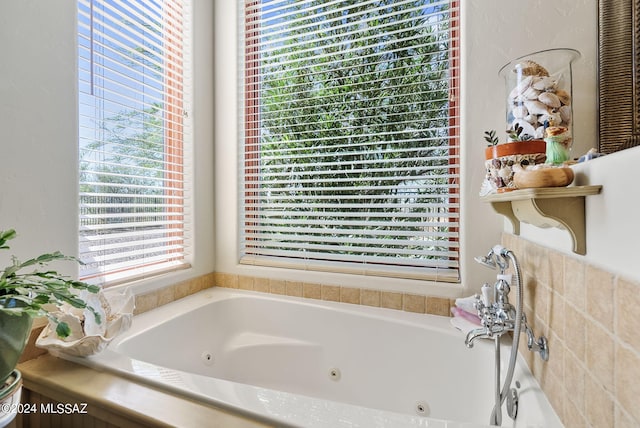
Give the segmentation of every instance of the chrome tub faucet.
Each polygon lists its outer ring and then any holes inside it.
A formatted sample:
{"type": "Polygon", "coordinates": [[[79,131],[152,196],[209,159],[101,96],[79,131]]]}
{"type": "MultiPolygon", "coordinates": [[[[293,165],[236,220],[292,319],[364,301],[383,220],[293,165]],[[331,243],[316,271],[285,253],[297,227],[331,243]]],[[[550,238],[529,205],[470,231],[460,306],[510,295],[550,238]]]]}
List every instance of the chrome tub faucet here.
{"type": "Polygon", "coordinates": [[[474,305],[480,318],[482,327],[471,331],[466,336],[465,343],[466,347],[472,347],[475,340],[479,338],[492,338],[499,337],[508,332],[515,332],[520,333],[523,329],[527,336],[528,349],[534,352],[539,352],[544,361],[548,361],[548,350],[547,341],[544,336],[537,338],[528,324],[522,305],[522,298],[523,292],[519,265],[512,251],[496,244],[485,257],[478,257],[474,260],[488,267],[500,269],[493,287],[486,283],[481,287],[481,294],[476,294],[474,305]],[[517,307],[508,302],[512,279],[514,278],[518,293],[517,307]],[[509,260],[513,263],[515,270],[515,278],[510,274],[505,274],[509,266],[509,260]]]}
{"type": "Polygon", "coordinates": [[[490,418],[490,425],[502,425],[502,405],[507,397],[507,413],[515,420],[518,408],[518,393],[516,389],[510,387],[513,376],[518,350],[519,339],[520,333],[524,330],[527,336],[527,346],[530,351],[538,352],[543,360],[548,361],[549,353],[546,337],[537,338],[527,322],[523,306],[523,291],[520,267],[514,252],[496,244],[485,257],[477,257],[475,260],[484,265],[499,270],[495,284],[491,287],[487,282],[482,286],[480,294],[476,294],[474,306],[481,321],[481,327],[468,332],[465,339],[465,345],[469,348],[473,347],[474,341],[479,338],[490,338],[495,340],[495,403],[490,418]],[[513,332],[513,338],[507,373],[501,388],[500,383],[500,337],[508,332],[513,332]],[[517,300],[515,306],[509,302],[512,279],[517,291],[517,300]],[[514,274],[506,274],[510,261],[514,267],[514,274]]]}

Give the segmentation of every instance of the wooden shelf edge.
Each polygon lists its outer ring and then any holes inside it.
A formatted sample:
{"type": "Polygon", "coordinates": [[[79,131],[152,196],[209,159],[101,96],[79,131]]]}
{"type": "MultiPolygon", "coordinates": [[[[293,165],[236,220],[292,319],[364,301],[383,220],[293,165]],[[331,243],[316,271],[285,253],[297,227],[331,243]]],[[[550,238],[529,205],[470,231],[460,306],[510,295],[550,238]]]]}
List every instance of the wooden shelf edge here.
{"type": "Polygon", "coordinates": [[[511,191],[482,196],[481,200],[488,202],[513,201],[515,200],[540,199],[574,197],[595,195],[601,193],[602,185],[587,185],[585,186],[553,187],[541,188],[518,189],[511,191]]]}

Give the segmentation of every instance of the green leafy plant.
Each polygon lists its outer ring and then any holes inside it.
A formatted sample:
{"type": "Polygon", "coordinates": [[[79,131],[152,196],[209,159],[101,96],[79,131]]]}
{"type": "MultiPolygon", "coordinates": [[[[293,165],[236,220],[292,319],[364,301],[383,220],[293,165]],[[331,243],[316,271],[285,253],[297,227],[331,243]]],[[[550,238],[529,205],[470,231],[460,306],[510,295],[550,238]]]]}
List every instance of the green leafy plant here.
{"type": "Polygon", "coordinates": [[[496,131],[495,130],[491,130],[489,131],[485,131],[484,134],[484,138],[487,142],[487,144],[489,147],[497,145],[499,143],[499,139],[496,135],[496,131]]]}
{"type": "Polygon", "coordinates": [[[510,140],[515,142],[522,141],[529,141],[533,139],[532,135],[526,134],[522,134],[523,130],[523,127],[517,124],[514,124],[514,126],[506,131],[508,135],[510,140]]]}
{"type": "MultiPolygon", "coordinates": [[[[89,309],[93,314],[97,323],[101,322],[100,315],[89,305],[76,294],[82,289],[92,293],[99,293],[100,287],[71,279],[53,270],[45,269],[49,262],[67,260],[79,262],[76,258],[64,255],[58,251],[51,253],[46,253],[23,262],[12,256],[12,264],[0,271],[0,311],[7,314],[16,316],[27,314],[32,317],[44,316],[56,323],[56,333],[61,337],[67,337],[70,333],[70,329],[67,323],[59,321],[49,308],[53,310],[59,306],[66,303],[76,308],[89,309]]],[[[0,231],[0,249],[10,249],[6,242],[16,237],[16,230],[10,229],[5,231],[0,231]]]]}

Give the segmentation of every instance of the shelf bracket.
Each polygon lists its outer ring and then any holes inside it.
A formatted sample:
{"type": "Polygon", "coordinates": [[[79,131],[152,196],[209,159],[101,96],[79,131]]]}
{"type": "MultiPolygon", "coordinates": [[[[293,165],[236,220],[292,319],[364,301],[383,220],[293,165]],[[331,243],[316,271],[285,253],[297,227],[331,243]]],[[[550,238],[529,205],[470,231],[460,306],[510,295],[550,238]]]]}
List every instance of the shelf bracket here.
{"type": "Polygon", "coordinates": [[[491,202],[493,209],[498,213],[506,217],[509,221],[512,227],[513,232],[516,236],[520,234],[520,220],[516,216],[512,208],[512,203],[509,201],[501,201],[499,202],[491,202]]]}
{"type": "Polygon", "coordinates": [[[491,203],[494,210],[507,218],[510,222],[516,235],[520,235],[520,221],[542,228],[556,227],[568,231],[572,239],[574,252],[582,255],[586,254],[585,196],[598,194],[603,186],[574,186],[563,188],[547,188],[525,189],[485,196],[484,200],[491,203]]]}

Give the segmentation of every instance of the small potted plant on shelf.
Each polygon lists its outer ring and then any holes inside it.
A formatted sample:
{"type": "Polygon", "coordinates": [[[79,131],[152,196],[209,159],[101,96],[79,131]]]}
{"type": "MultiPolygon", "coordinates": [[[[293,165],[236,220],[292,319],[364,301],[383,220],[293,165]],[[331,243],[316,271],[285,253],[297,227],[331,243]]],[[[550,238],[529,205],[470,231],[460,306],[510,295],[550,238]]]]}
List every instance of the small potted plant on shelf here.
{"type": "MultiPolygon", "coordinates": [[[[58,319],[56,311],[59,306],[66,305],[89,312],[97,323],[101,323],[101,315],[77,294],[84,290],[89,293],[99,293],[100,287],[71,279],[47,268],[48,263],[56,261],[78,261],[73,257],[66,256],[57,251],[52,253],[46,253],[23,262],[14,257],[9,265],[0,271],[0,382],[4,382],[13,372],[23,351],[30,334],[33,318],[43,316],[56,326],[55,333],[62,338],[69,336],[71,329],[66,321],[58,319]]],[[[0,232],[0,250],[10,249],[6,242],[16,237],[16,232],[11,229],[0,232]]]]}
{"type": "Polygon", "coordinates": [[[508,138],[506,142],[501,143],[496,135],[496,130],[485,131],[484,138],[488,146],[485,150],[485,158],[486,176],[481,195],[485,195],[491,193],[515,190],[513,166],[518,165],[523,166],[544,163],[546,158],[546,144],[544,140],[535,139],[529,134],[523,132],[523,128],[517,124],[506,131],[508,138]]]}

